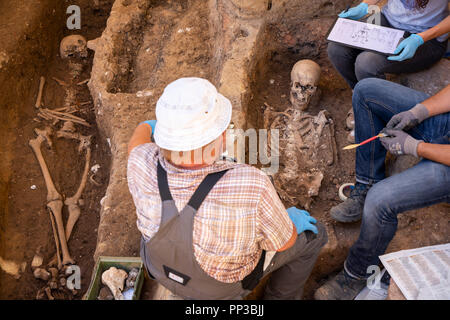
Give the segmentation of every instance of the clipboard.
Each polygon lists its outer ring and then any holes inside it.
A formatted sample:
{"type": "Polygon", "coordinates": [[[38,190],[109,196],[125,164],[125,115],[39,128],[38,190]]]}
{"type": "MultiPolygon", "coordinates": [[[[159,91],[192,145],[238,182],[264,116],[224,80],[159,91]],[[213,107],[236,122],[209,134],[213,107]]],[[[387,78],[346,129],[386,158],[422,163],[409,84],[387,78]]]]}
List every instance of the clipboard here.
{"type": "Polygon", "coordinates": [[[399,43],[410,35],[407,31],[391,28],[354,20],[338,17],[328,32],[326,37],[327,41],[337,43],[346,46],[361,50],[375,52],[387,56],[393,55],[399,43]]]}

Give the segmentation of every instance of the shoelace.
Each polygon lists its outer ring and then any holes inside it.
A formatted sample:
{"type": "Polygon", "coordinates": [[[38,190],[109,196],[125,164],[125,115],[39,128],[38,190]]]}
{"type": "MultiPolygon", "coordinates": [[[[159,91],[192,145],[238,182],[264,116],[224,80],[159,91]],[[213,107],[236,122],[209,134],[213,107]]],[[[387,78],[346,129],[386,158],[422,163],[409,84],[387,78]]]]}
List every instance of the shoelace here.
{"type": "Polygon", "coordinates": [[[367,185],[360,183],[356,183],[354,188],[353,189],[350,194],[350,198],[354,198],[366,195],[368,190],[369,189],[367,185]]]}

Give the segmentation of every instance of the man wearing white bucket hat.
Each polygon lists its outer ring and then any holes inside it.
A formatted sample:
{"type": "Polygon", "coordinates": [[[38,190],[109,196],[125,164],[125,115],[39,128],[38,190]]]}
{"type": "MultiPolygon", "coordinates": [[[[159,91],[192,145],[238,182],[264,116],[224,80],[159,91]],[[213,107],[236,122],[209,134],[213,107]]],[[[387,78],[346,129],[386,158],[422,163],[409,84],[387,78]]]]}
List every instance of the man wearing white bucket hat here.
{"type": "Polygon", "coordinates": [[[137,211],[137,225],[142,234],[141,255],[149,275],[175,294],[187,299],[242,299],[251,292],[265,274],[272,273],[264,294],[264,299],[301,299],[303,287],[327,238],[325,228],[306,212],[295,208],[285,209],[268,177],[261,171],[251,166],[223,160],[219,157],[224,151],[226,132],[231,120],[232,107],[230,101],[217,92],[216,88],[207,80],[198,78],[181,78],[168,85],[157,103],[156,110],[157,121],[146,121],[137,127],[129,144],[128,183],[137,211]],[[150,142],[153,131],[156,144],[150,142]]]}

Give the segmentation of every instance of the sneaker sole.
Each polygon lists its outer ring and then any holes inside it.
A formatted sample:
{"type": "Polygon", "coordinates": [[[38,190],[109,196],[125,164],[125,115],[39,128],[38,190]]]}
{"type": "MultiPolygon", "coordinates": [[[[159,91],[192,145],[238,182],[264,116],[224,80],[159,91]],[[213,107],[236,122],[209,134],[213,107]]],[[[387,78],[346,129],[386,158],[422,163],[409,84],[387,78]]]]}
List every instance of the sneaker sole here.
{"type": "Polygon", "coordinates": [[[360,221],[362,219],[362,215],[354,218],[348,217],[344,218],[340,216],[339,217],[332,213],[330,213],[330,216],[336,221],[344,223],[350,223],[360,221]]]}

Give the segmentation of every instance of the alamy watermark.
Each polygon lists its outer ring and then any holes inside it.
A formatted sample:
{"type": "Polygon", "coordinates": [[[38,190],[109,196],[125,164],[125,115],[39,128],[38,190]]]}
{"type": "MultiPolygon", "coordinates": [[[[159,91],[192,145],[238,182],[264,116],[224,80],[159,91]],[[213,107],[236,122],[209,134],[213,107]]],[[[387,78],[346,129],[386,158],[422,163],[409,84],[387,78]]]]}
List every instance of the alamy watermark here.
{"type": "Polygon", "coordinates": [[[374,25],[381,26],[381,10],[379,6],[375,5],[370,5],[368,9],[368,12],[370,15],[367,20],[367,23],[370,25],[367,27],[371,28],[371,25],[374,25]]]}
{"type": "Polygon", "coordinates": [[[70,15],[67,19],[66,24],[68,29],[71,30],[80,30],[81,28],[81,10],[79,6],[75,5],[71,5],[67,8],[66,13],[70,15]]]}
{"type": "Polygon", "coordinates": [[[81,270],[79,266],[77,265],[69,265],[66,270],[65,272],[66,276],[68,276],[66,280],[66,285],[68,289],[72,290],[76,289],[77,290],[81,289],[81,270]]]}
{"type": "Polygon", "coordinates": [[[213,162],[220,155],[231,161],[253,165],[260,165],[262,170],[267,174],[272,175],[278,172],[279,168],[279,129],[272,130],[262,129],[248,129],[245,131],[241,129],[227,129],[225,136],[225,143],[222,136],[211,143],[201,148],[191,151],[170,151],[170,161],[178,165],[200,165],[204,163],[213,162]]]}
{"type": "Polygon", "coordinates": [[[380,289],[381,287],[381,279],[383,275],[378,265],[372,265],[367,268],[367,273],[372,275],[368,277],[366,285],[367,285],[368,289],[380,289]]]}

